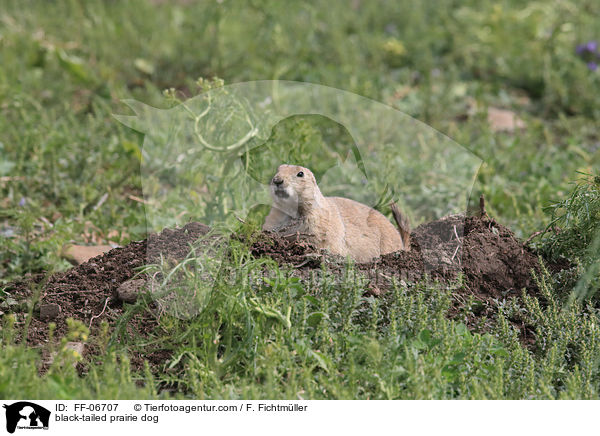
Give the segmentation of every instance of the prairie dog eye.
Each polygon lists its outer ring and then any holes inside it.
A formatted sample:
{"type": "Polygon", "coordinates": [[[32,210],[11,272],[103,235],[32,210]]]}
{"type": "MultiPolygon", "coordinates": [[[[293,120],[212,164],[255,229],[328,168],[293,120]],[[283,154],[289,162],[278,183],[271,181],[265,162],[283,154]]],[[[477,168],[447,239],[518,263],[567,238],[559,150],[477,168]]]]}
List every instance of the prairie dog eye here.
{"type": "Polygon", "coordinates": [[[301,171],[297,174],[297,177],[304,177],[304,173],[305,172],[301,171]]]}

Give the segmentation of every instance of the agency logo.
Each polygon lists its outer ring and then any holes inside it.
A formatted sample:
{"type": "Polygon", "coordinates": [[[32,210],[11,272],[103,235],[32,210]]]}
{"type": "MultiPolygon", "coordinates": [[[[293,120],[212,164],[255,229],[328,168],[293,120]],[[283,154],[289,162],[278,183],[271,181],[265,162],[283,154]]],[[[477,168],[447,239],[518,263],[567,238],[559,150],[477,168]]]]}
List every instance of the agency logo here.
{"type": "Polygon", "coordinates": [[[31,402],[22,401],[8,405],[4,405],[6,417],[6,429],[10,434],[14,433],[16,429],[25,429],[29,430],[40,429],[48,429],[51,412],[43,407],[31,402]]]}

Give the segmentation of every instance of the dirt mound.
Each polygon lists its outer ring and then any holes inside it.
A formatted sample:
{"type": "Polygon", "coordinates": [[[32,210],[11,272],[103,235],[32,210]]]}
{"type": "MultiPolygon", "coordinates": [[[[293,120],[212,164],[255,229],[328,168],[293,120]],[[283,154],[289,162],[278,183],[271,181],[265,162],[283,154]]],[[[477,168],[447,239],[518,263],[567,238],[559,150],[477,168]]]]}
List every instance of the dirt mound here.
{"type": "MultiPolygon", "coordinates": [[[[145,240],[133,242],[122,248],[117,248],[69,270],[45,277],[40,275],[31,279],[6,285],[4,291],[11,295],[17,301],[29,300],[39,292],[39,296],[34,311],[35,315],[29,327],[27,341],[31,345],[41,345],[48,341],[48,325],[50,321],[56,323],[55,336],[62,337],[67,331],[66,319],[71,318],[82,321],[86,326],[95,327],[103,320],[114,321],[123,313],[122,303],[113,298],[113,294],[120,284],[133,278],[138,272],[139,267],[156,261],[160,255],[182,260],[189,252],[191,244],[210,230],[208,226],[198,223],[191,223],[182,228],[174,230],[166,229],[159,234],[152,234],[145,240]]],[[[142,332],[150,328],[142,322],[138,327],[142,332]]]]}
{"type": "Polygon", "coordinates": [[[283,238],[274,233],[261,233],[255,240],[244,240],[249,243],[251,252],[254,256],[259,257],[266,256],[272,258],[280,264],[287,264],[297,268],[312,269],[321,267],[321,260],[316,248],[308,242],[299,238],[283,238]]]}
{"type": "MultiPolygon", "coordinates": [[[[530,293],[537,294],[537,289],[530,272],[539,268],[536,254],[516,239],[511,231],[493,220],[474,217],[451,216],[418,226],[413,232],[411,251],[388,254],[372,263],[356,265],[358,269],[368,274],[374,274],[374,295],[384,294],[392,277],[407,281],[413,281],[426,277],[451,282],[462,272],[465,284],[453,290],[458,305],[469,298],[480,301],[486,309],[472,316],[493,315],[497,300],[520,295],[521,289],[526,288],[530,293]]],[[[39,290],[39,297],[28,332],[27,342],[34,347],[48,342],[48,322],[56,323],[55,336],[60,337],[67,332],[66,318],[78,319],[94,331],[104,319],[114,326],[124,312],[122,303],[113,296],[119,285],[135,277],[142,265],[154,262],[161,256],[174,259],[182,259],[189,253],[191,245],[210,230],[206,225],[192,223],[174,230],[167,229],[144,240],[108,252],[72,269],[46,277],[37,277],[5,286],[4,290],[16,301],[30,301],[39,290]]],[[[325,256],[307,242],[293,238],[281,238],[271,234],[262,234],[250,243],[250,251],[256,256],[269,256],[279,263],[292,266],[301,278],[324,263],[333,271],[344,268],[345,260],[325,256]]],[[[128,321],[127,328],[132,334],[146,335],[156,327],[156,318],[150,313],[140,313],[128,321]]],[[[170,357],[164,350],[145,350],[143,355],[133,355],[133,363],[144,358],[163,362],[170,357]]],[[[24,323],[26,314],[17,312],[17,323],[24,323]]]]}
{"type": "MultiPolygon", "coordinates": [[[[492,219],[454,215],[420,225],[411,234],[411,250],[393,253],[383,256],[375,262],[356,265],[359,270],[367,272],[376,270],[382,272],[385,277],[393,277],[407,281],[418,280],[426,275],[434,279],[449,281],[456,279],[461,272],[464,276],[466,285],[461,292],[467,290],[475,295],[500,299],[520,295],[521,289],[525,288],[536,294],[537,288],[531,274],[532,270],[539,271],[538,257],[530,248],[523,245],[509,229],[492,219]]],[[[305,241],[294,239],[284,239],[270,233],[261,237],[251,245],[251,252],[257,256],[269,256],[281,264],[289,264],[300,270],[320,268],[325,257],[319,256],[316,249],[305,241]]],[[[343,259],[337,259],[339,267],[345,263],[343,259]]],[[[328,266],[334,270],[337,264],[330,262],[328,266]]],[[[334,259],[328,255],[327,260],[334,259]]]]}
{"type": "MultiPolygon", "coordinates": [[[[444,281],[452,281],[462,274],[463,278],[463,285],[453,290],[452,294],[454,301],[450,316],[458,317],[470,327],[480,329],[490,324],[490,319],[496,316],[498,303],[512,297],[520,299],[522,290],[526,289],[528,294],[541,298],[540,293],[531,272],[540,272],[538,255],[516,238],[511,230],[489,218],[450,216],[417,227],[412,236],[413,242],[412,251],[407,253],[396,253],[384,256],[380,261],[389,274],[395,271],[412,278],[420,272],[427,273],[430,277],[444,281]]],[[[521,339],[524,344],[532,346],[535,341],[533,329],[518,320],[509,320],[520,332],[521,339]]],[[[548,265],[553,269],[562,269],[567,266],[548,265]]]]}
{"type": "Polygon", "coordinates": [[[381,262],[384,267],[393,270],[403,271],[408,268],[410,272],[421,267],[421,272],[428,272],[433,278],[450,279],[455,278],[459,272],[464,275],[466,287],[476,295],[497,298],[504,298],[508,296],[518,296],[523,288],[527,288],[529,292],[536,292],[537,288],[531,274],[532,270],[539,271],[538,256],[516,238],[511,230],[491,219],[482,219],[474,217],[450,216],[417,227],[413,233],[413,242],[412,251],[408,253],[395,253],[381,257],[381,262]]]}

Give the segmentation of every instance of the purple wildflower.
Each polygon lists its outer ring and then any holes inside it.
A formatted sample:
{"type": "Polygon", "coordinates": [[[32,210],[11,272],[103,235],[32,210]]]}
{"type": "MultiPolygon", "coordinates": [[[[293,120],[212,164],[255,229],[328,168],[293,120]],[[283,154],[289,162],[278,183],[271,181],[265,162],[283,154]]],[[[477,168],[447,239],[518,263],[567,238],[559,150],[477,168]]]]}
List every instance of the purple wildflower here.
{"type": "Polygon", "coordinates": [[[25,197],[21,197],[21,198],[18,204],[20,208],[21,207],[24,207],[26,205],[26,201],[27,202],[25,197]]]}
{"type": "Polygon", "coordinates": [[[583,44],[578,44],[575,50],[576,52],[586,64],[588,69],[591,71],[595,71],[598,70],[599,66],[597,59],[600,59],[600,53],[598,50],[598,42],[595,40],[591,40],[583,44]]]}
{"type": "Polygon", "coordinates": [[[575,50],[577,54],[583,56],[588,53],[591,54],[597,54],[598,44],[598,42],[594,40],[591,40],[583,44],[579,44],[577,45],[575,50]]]}
{"type": "Polygon", "coordinates": [[[593,40],[586,43],[585,46],[588,52],[593,53],[597,51],[598,45],[597,41],[596,41],[593,40]]]}

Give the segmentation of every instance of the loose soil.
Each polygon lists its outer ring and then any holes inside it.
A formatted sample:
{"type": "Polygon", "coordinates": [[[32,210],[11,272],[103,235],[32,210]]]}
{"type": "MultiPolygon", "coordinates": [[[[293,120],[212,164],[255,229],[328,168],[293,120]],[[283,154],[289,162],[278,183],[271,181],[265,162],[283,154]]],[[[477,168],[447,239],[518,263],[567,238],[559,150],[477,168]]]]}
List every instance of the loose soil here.
{"type": "MultiPolygon", "coordinates": [[[[538,289],[530,271],[540,269],[537,254],[517,239],[509,229],[489,218],[457,216],[448,217],[419,226],[413,232],[411,250],[388,254],[373,262],[355,266],[369,277],[371,284],[366,292],[382,298],[384,308],[392,277],[409,282],[425,278],[455,284],[460,273],[463,278],[462,284],[453,289],[454,304],[448,316],[459,317],[473,328],[482,328],[481,321],[495,317],[498,302],[511,297],[519,298],[523,289],[532,295],[538,296],[538,289]],[[477,302],[477,310],[473,310],[472,301],[477,302]]],[[[67,319],[72,318],[81,321],[95,333],[104,320],[115,329],[125,311],[122,303],[114,296],[119,285],[135,277],[143,265],[157,261],[161,255],[174,260],[183,259],[196,241],[211,230],[201,223],[190,223],[183,227],[151,235],[146,240],[133,242],[124,247],[114,249],[74,268],[48,276],[41,275],[6,285],[4,290],[24,308],[35,299],[34,314],[27,331],[27,344],[36,347],[42,347],[49,342],[48,329],[50,321],[56,324],[54,337],[59,338],[67,333],[67,319]]],[[[273,234],[262,234],[251,242],[250,249],[253,255],[270,257],[280,264],[292,266],[299,277],[305,278],[325,263],[331,272],[341,271],[346,265],[344,260],[324,255],[307,242],[297,238],[283,238],[273,234]]],[[[125,335],[147,335],[157,328],[157,315],[150,309],[132,315],[125,327],[125,335]]],[[[144,360],[148,360],[153,368],[161,367],[171,357],[169,352],[159,348],[131,351],[133,368],[141,368],[144,360]]],[[[529,328],[515,322],[525,344],[532,344],[535,338],[529,328]]],[[[8,311],[16,312],[17,324],[25,324],[26,314],[15,307],[8,311]]],[[[96,351],[92,345],[85,353],[92,356],[96,351]]],[[[238,239],[248,241],[242,236],[233,236],[238,239]]]]}

